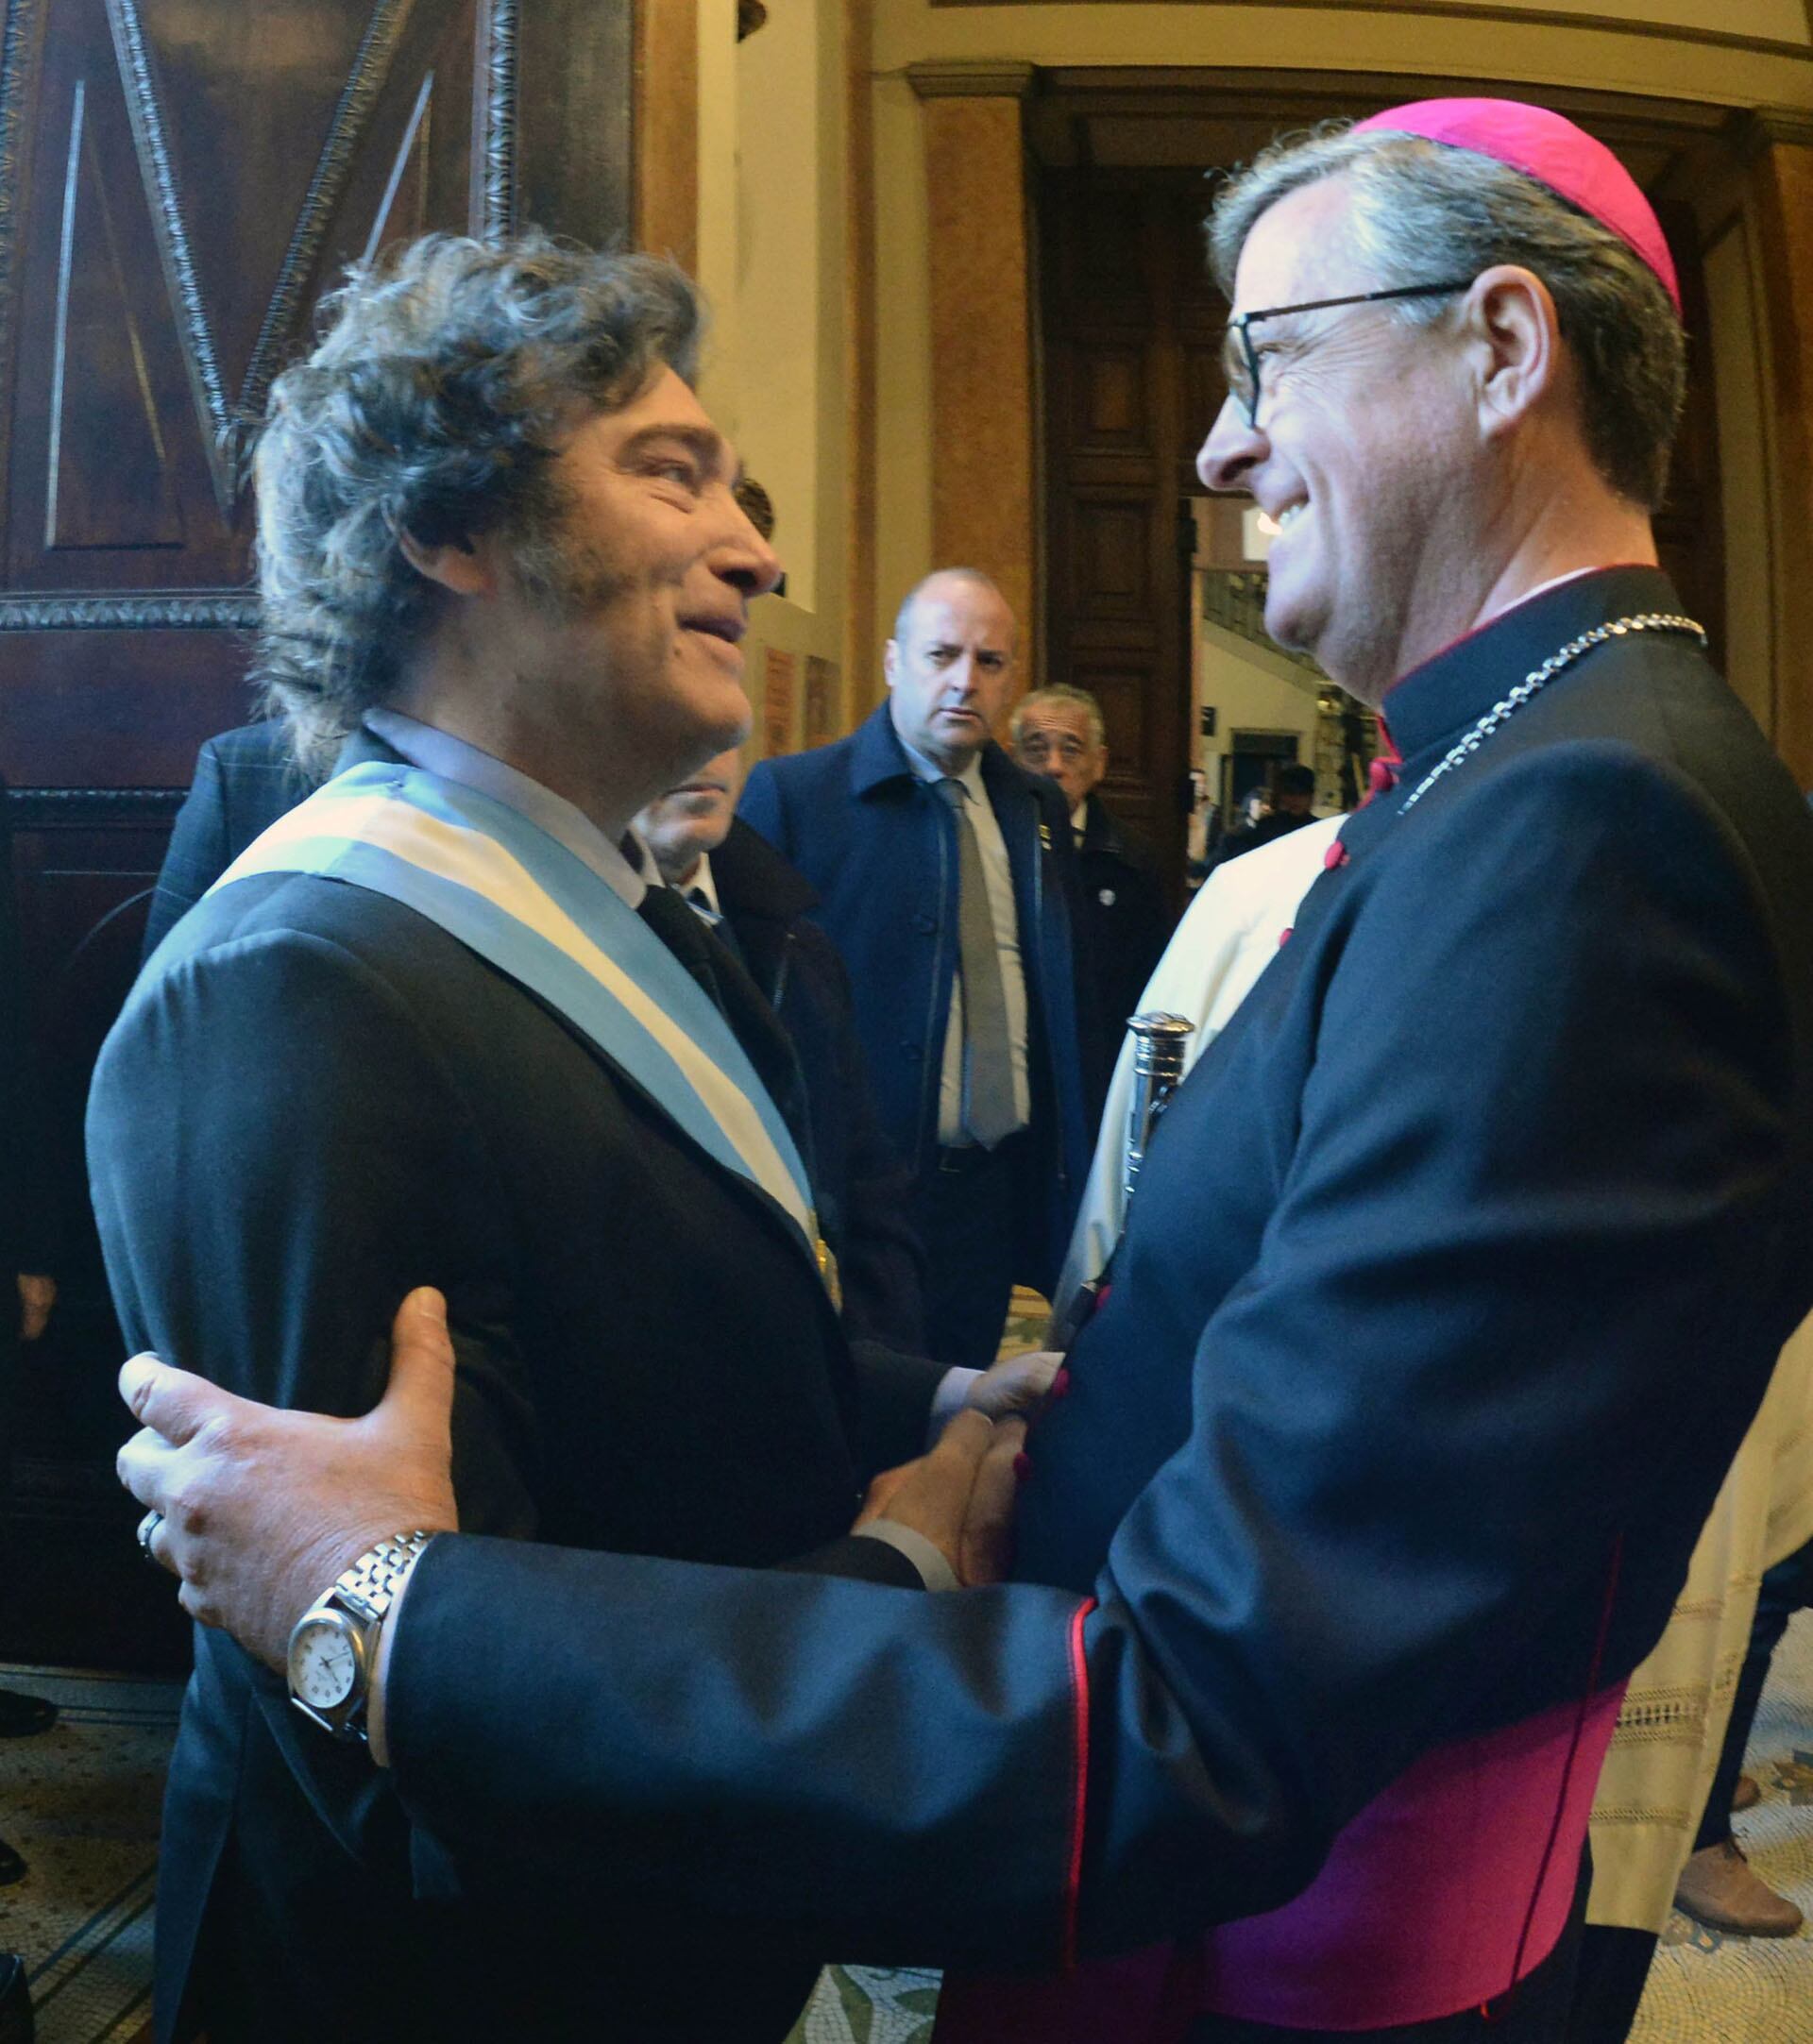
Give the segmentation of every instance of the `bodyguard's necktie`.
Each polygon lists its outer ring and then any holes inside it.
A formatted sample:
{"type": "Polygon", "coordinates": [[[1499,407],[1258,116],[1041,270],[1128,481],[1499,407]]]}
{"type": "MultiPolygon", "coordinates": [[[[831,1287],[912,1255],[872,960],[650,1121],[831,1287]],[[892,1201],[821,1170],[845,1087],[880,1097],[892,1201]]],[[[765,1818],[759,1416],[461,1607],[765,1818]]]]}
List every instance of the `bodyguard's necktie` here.
{"type": "Polygon", "coordinates": [[[702,886],[694,886],[686,890],[685,900],[714,938],[747,970],[749,961],[734,926],[720,909],[715,905],[702,886]]]}
{"type": "Polygon", "coordinates": [[[637,912],[703,988],[721,1012],[726,1005],[714,965],[706,927],[672,888],[651,886],[645,893],[637,912]]]}
{"type": "Polygon", "coordinates": [[[1012,1052],[1000,959],[978,842],[968,811],[968,794],[960,781],[947,777],[934,785],[952,810],[958,850],[959,964],[963,992],[964,1049],[963,1124],[974,1140],[991,1149],[1020,1125],[1014,1104],[1012,1052]]]}
{"type": "MultiPolygon", "coordinates": [[[[651,885],[637,912],[704,989],[725,1018],[788,1128],[813,1188],[819,1183],[808,1103],[799,1058],[790,1037],[738,958],[731,954],[676,889],[651,885]]],[[[841,1312],[843,1303],[837,1258],[822,1234],[815,1234],[811,1245],[834,1309],[841,1312]]]]}
{"type": "Polygon", "coordinates": [[[784,1118],[815,1183],[817,1175],[803,1077],[792,1040],[744,967],[673,887],[649,887],[637,912],[718,1006],[784,1118]]]}

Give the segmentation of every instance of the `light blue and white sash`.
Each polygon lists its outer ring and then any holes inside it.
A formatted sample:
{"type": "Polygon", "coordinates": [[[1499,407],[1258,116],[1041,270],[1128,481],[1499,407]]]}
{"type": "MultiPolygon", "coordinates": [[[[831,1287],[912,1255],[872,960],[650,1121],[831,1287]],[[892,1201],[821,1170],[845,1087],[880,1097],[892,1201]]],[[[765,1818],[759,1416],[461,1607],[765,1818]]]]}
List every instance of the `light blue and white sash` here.
{"type": "Polygon", "coordinates": [[[263,833],[218,879],[211,892],[253,874],[297,871],[359,886],[415,909],[545,1002],[587,1037],[716,1161],[761,1189],[792,1221],[805,1251],[823,1269],[807,1175],[787,1126],[719,1007],[644,921],[584,861],[519,812],[477,790],[415,767],[368,760],[346,770],[263,833]]]}

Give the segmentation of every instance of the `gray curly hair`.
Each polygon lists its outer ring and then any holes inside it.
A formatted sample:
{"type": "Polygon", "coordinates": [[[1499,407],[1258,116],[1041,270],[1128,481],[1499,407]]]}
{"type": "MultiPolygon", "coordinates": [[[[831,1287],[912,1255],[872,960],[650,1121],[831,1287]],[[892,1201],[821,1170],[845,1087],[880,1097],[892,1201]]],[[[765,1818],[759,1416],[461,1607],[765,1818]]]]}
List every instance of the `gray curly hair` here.
{"type": "Polygon", "coordinates": [[[400,534],[432,548],[499,532],[521,542],[529,564],[561,515],[551,456],[578,409],[612,410],[632,400],[663,363],[692,381],[705,320],[696,287],[673,265],[651,257],[598,254],[532,232],[500,245],[433,234],[349,271],[345,285],[324,301],[320,345],[275,383],[255,458],[262,617],[253,671],[270,704],[288,719],[298,759],[318,775],[365,712],[392,693],[436,615],[438,592],[403,556],[400,534]]]}
{"type": "MultiPolygon", "coordinates": [[[[1276,142],[1220,189],[1208,226],[1211,262],[1217,280],[1231,301],[1240,251],[1260,215],[1291,192],[1329,177],[1343,176],[1352,195],[1351,222],[1356,249],[1382,287],[1472,276],[1496,264],[1518,264],[1542,279],[1553,297],[1562,336],[1572,351],[1582,380],[1583,429],[1594,465],[1615,492],[1649,511],[1657,509],[1666,492],[1669,456],[1686,390],[1686,344],[1680,321],[1660,279],[1619,236],[1565,198],[1524,174],[1473,151],[1382,129],[1354,134],[1346,123],[1329,123],[1276,142]]],[[[1432,325],[1451,315],[1452,301],[1417,299],[1381,308],[1405,325],[1432,325]]]]}

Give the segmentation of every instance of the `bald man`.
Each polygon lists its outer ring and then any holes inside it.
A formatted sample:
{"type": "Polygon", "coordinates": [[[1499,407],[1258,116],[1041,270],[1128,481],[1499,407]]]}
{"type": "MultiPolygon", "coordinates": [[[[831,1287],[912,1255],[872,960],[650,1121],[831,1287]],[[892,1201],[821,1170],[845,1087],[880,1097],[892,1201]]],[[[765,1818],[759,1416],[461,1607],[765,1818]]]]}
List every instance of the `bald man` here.
{"type": "Polygon", "coordinates": [[[1017,621],[997,586],[981,571],[956,567],[932,573],[905,599],[884,655],[888,696],[856,734],[815,751],[756,766],[739,814],[805,875],[822,900],[812,913],[843,953],[854,985],[856,1017],[884,1128],[912,1172],[914,1217],[926,1251],[926,1329],[929,1351],[945,1361],[981,1366],[995,1355],[1014,1282],[1050,1291],[1088,1158],[1071,934],[1076,869],[1066,802],[1056,784],[1021,770],[990,735],[1014,693],[1017,621]]]}

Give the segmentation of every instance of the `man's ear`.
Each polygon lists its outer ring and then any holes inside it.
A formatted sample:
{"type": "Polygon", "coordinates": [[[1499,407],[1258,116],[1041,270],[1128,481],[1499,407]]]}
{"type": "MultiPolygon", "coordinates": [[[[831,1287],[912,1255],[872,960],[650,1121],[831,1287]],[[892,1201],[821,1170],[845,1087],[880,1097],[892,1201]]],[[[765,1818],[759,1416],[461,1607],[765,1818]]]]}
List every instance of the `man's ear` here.
{"type": "Polygon", "coordinates": [[[1472,357],[1479,365],[1478,398],[1481,428],[1486,438],[1494,440],[1521,423],[1556,385],[1562,373],[1562,347],[1557,313],[1549,288],[1531,270],[1505,263],[1484,270],[1473,284],[1462,316],[1472,357]]]}
{"type": "Polygon", "coordinates": [[[899,662],[899,650],[897,641],[891,637],[885,643],[883,660],[885,680],[890,688],[894,684],[899,662]]]}
{"type": "Polygon", "coordinates": [[[429,546],[406,531],[397,531],[398,548],[414,568],[425,578],[463,597],[494,597],[497,592],[497,580],[486,547],[466,542],[449,542],[429,546]]]}

